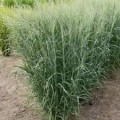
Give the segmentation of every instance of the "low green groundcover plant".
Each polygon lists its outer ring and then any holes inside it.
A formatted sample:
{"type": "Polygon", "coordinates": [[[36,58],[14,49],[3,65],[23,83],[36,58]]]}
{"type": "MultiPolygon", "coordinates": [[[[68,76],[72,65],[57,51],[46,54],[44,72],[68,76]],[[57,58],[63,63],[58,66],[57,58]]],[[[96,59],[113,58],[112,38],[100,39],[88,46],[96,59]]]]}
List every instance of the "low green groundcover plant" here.
{"type": "Polygon", "coordinates": [[[23,57],[24,61],[24,65],[23,69],[28,73],[30,83],[33,91],[37,98],[39,103],[43,106],[44,110],[49,114],[49,120],[68,120],[72,114],[78,111],[81,103],[84,101],[89,101],[91,98],[91,94],[92,90],[100,84],[101,80],[105,78],[105,75],[119,65],[120,59],[120,40],[119,35],[120,8],[119,0],[90,0],[86,1],[80,0],[70,3],[60,3],[55,5],[53,4],[48,4],[37,6],[32,10],[19,9],[16,11],[15,20],[10,19],[8,22],[9,27],[11,28],[12,34],[13,39],[17,39],[18,46],[18,50],[23,57]]]}

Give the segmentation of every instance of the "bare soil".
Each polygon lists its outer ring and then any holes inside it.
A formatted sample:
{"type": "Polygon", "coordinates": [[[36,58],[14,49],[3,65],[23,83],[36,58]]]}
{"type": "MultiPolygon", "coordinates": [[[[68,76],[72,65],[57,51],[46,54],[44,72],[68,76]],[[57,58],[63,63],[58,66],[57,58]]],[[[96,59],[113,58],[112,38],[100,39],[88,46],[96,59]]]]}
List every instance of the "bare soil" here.
{"type": "Polygon", "coordinates": [[[14,66],[18,66],[21,62],[19,58],[14,56],[7,57],[3,57],[0,53],[0,120],[42,120],[41,113],[38,112],[38,108],[36,107],[32,107],[35,105],[32,105],[31,98],[29,98],[28,90],[24,84],[22,83],[25,83],[24,78],[22,76],[20,77],[16,74],[18,70],[18,68],[14,66]]]}
{"type": "MultiPolygon", "coordinates": [[[[20,64],[21,62],[19,58],[14,56],[7,57],[3,57],[0,52],[0,120],[43,120],[43,117],[41,112],[37,112],[39,111],[38,109],[29,97],[28,89],[27,89],[25,84],[24,83],[25,79],[22,77],[16,77],[17,69],[15,66],[20,64]]],[[[109,79],[104,82],[103,87],[98,90],[94,93],[94,98],[92,102],[92,104],[88,105],[87,104],[82,106],[81,107],[80,115],[77,118],[77,120],[120,120],[120,70],[119,70],[114,73],[114,77],[109,79]]],[[[21,74],[23,77],[22,73],[21,74]]]]}
{"type": "Polygon", "coordinates": [[[120,70],[118,70],[114,71],[114,72],[109,79],[105,80],[102,87],[95,91],[94,92],[93,96],[93,100],[90,104],[86,105],[88,104],[82,106],[81,109],[80,117],[78,117],[78,120],[120,120],[120,70]]]}

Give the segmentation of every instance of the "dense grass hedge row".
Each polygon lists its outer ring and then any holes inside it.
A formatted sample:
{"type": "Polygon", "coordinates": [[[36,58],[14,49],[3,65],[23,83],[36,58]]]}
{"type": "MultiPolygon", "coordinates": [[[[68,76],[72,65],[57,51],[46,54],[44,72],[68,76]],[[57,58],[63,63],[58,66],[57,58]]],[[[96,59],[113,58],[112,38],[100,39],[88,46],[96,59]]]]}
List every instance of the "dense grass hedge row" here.
{"type": "Polygon", "coordinates": [[[32,10],[26,10],[20,9],[16,12],[16,16],[14,20],[10,19],[8,22],[9,27],[11,28],[12,32],[13,39],[17,39],[19,44],[18,50],[22,55],[24,59],[24,69],[28,74],[30,83],[35,94],[39,101],[42,105],[45,110],[49,115],[49,120],[67,120],[71,114],[78,110],[80,105],[82,101],[89,101],[93,88],[99,85],[101,80],[105,77],[105,75],[119,65],[120,59],[120,46],[119,29],[120,25],[119,21],[120,19],[119,0],[90,0],[86,1],[80,0],[69,5],[64,3],[53,5],[55,4],[49,4],[42,7],[37,7],[32,10]]]}

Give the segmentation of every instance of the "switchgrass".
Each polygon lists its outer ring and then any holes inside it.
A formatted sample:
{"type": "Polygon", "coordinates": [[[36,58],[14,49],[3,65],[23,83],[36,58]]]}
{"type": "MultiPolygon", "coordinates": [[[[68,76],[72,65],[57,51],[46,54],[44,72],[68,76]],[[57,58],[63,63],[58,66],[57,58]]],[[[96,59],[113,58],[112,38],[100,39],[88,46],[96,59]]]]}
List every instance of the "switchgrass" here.
{"type": "Polygon", "coordinates": [[[119,36],[119,0],[91,0],[83,1],[85,0],[80,0],[68,4],[64,3],[65,2],[54,5],[55,4],[47,4],[36,6],[33,10],[29,9],[20,9],[16,10],[16,16],[14,20],[10,19],[8,23],[12,31],[12,35],[18,42],[18,50],[23,57],[24,65],[23,69],[28,73],[29,79],[32,89],[38,100],[48,114],[49,116],[49,120],[68,120],[72,114],[76,113],[79,109],[81,102],[90,100],[92,90],[99,85],[101,80],[105,77],[106,74],[115,68],[115,66],[119,65],[120,55],[119,47],[120,43],[119,36]]]}

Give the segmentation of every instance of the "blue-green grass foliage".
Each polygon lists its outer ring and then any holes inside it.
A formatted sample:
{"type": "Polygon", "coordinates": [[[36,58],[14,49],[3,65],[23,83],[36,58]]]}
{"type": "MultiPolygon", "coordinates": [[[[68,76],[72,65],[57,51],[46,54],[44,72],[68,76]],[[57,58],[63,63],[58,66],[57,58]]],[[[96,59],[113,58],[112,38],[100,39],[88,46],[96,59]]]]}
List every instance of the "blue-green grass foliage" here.
{"type": "Polygon", "coordinates": [[[33,91],[37,98],[39,102],[43,107],[48,114],[50,120],[68,120],[71,114],[77,112],[82,101],[90,101],[92,90],[100,84],[102,79],[104,79],[107,73],[114,69],[115,67],[119,65],[120,58],[120,54],[119,23],[120,18],[119,1],[117,0],[89,0],[87,1],[81,0],[70,3],[48,4],[37,6],[32,10],[26,10],[20,9],[16,12],[16,16],[14,20],[10,19],[8,23],[12,31],[12,36],[17,39],[18,45],[18,50],[23,57],[24,61],[24,69],[28,74],[30,83],[32,87],[33,91]]]}

